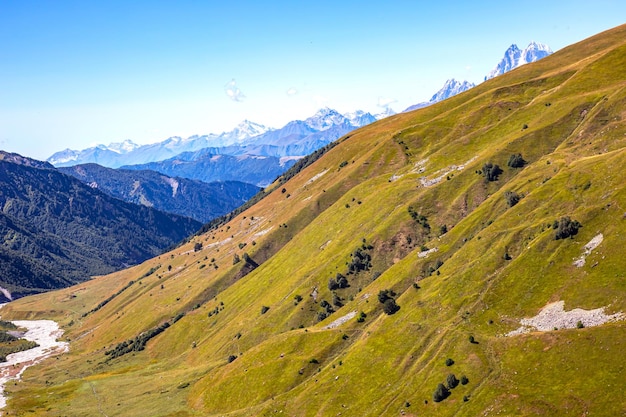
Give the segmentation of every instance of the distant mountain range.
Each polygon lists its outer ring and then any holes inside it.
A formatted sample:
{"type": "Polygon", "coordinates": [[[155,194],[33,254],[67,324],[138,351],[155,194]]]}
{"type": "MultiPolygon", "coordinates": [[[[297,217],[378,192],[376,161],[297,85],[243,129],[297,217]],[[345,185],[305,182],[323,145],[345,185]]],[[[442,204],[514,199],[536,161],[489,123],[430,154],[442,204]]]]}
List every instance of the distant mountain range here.
{"type": "MultiPolygon", "coordinates": [[[[394,113],[390,112],[376,115],[361,111],[343,114],[329,108],[323,108],[307,119],[291,121],[279,129],[274,129],[246,120],[229,132],[184,138],[172,137],[158,143],[147,145],[138,145],[129,140],[108,145],[102,145],[78,151],[66,149],[51,156],[47,161],[58,167],[64,167],[92,163],[111,168],[122,167],[129,170],[153,170],[165,175],[209,182],[218,181],[242,181],[262,187],[268,184],[294,164],[296,159],[307,155],[354,130],[394,113]]],[[[514,44],[506,51],[502,60],[484,79],[489,79],[525,64],[542,58],[552,53],[549,47],[532,41],[523,51],[514,44]]],[[[427,101],[408,107],[405,112],[434,104],[474,87],[473,83],[451,79],[427,101]]]]}
{"type": "Polygon", "coordinates": [[[173,178],[154,171],[116,169],[108,168],[95,164],[84,164],[70,167],[63,167],[58,170],[72,176],[93,188],[96,188],[114,197],[133,203],[155,208],[162,211],[192,218],[205,223],[215,218],[228,213],[245,202],[258,192],[259,188],[251,184],[237,181],[212,182],[208,183],[184,178],[173,178]]]}
{"type": "Polygon", "coordinates": [[[129,140],[119,143],[113,143],[107,146],[101,145],[78,151],[67,149],[54,154],[46,160],[57,167],[71,166],[80,164],[93,163],[112,168],[162,161],[172,158],[185,152],[194,152],[208,148],[214,149],[215,154],[224,154],[237,155],[250,154],[264,156],[303,156],[355,129],[366,125],[394,113],[390,112],[375,115],[361,111],[343,114],[328,108],[323,108],[314,115],[304,120],[298,120],[290,122],[280,129],[274,129],[246,120],[229,132],[199,136],[193,136],[186,138],[172,137],[158,143],[146,145],[138,145],[129,140]]]}
{"type": "Polygon", "coordinates": [[[133,204],[114,198],[59,171],[49,164],[0,151],[0,257],[0,301],[70,285],[138,263],[160,254],[164,249],[179,242],[200,228],[201,223],[190,218],[161,212],[153,208],[133,204]]]}
{"type": "MultiPolygon", "coordinates": [[[[512,70],[527,63],[534,62],[547,56],[553,53],[551,49],[546,45],[532,41],[525,49],[521,50],[514,44],[507,49],[501,61],[496,65],[492,71],[484,77],[485,81],[512,70]]],[[[404,112],[411,111],[431,105],[451,97],[475,87],[475,84],[467,81],[458,81],[454,79],[448,79],[439,91],[433,95],[429,101],[416,104],[408,107],[404,112]]]]}

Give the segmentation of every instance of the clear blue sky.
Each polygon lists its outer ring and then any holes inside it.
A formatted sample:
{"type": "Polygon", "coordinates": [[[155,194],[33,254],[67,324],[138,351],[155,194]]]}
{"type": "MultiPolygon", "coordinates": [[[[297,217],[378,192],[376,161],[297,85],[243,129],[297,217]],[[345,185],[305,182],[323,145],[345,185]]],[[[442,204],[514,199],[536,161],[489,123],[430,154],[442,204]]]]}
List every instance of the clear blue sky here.
{"type": "Polygon", "coordinates": [[[0,148],[42,160],[63,148],[82,149],[98,143],[106,144],[130,139],[138,143],[152,143],[174,136],[214,133],[230,130],[244,118],[277,128],[294,119],[304,119],[324,105],[345,112],[360,109],[379,113],[387,102],[396,112],[429,98],[450,78],[478,82],[497,64],[506,49],[515,42],[521,49],[533,40],[549,45],[554,51],[626,22],[626,1],[436,1],[227,1],[49,1],[1,0],[0,5],[0,148]]]}

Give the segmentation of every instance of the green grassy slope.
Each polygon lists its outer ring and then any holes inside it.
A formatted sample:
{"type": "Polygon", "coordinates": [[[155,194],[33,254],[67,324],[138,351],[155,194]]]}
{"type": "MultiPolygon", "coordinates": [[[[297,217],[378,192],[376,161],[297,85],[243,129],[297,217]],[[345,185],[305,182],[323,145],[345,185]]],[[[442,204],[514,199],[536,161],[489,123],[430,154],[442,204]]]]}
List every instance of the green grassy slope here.
{"type": "Polygon", "coordinates": [[[231,220],[167,254],[136,267],[64,290],[22,299],[3,308],[3,319],[48,317],[59,321],[71,343],[71,352],[29,369],[20,383],[9,387],[8,415],[247,416],[251,415],[342,416],[417,415],[467,416],[486,415],[620,416],[626,409],[623,396],[625,320],[598,326],[503,336],[551,302],[564,301],[566,310],[606,308],[608,314],[626,311],[626,258],[622,255],[626,242],[626,175],[621,168],[626,165],[626,80],[626,26],[621,26],[484,83],[460,95],[430,107],[388,118],[352,133],[285,183],[268,188],[268,196],[231,220]],[[145,344],[145,348],[111,360],[104,352],[166,322],[171,326],[145,344]],[[433,402],[433,391],[451,373],[469,379],[442,402],[433,402]],[[552,223],[566,215],[583,224],[574,237],[556,240],[552,223]],[[376,296],[384,289],[394,290],[400,310],[387,316],[376,296]],[[586,244],[601,232],[604,241],[587,256],[584,267],[573,266],[586,244]],[[503,168],[496,181],[487,181],[481,172],[488,161],[503,168]],[[347,277],[350,286],[330,291],[328,284],[339,273],[347,277]],[[361,272],[348,274],[357,250],[367,266],[361,272]],[[509,156],[520,152],[528,164],[520,168],[507,167],[509,156]],[[514,190],[522,199],[509,208],[506,194],[514,190]],[[353,312],[355,316],[334,328],[327,325],[353,312]],[[325,300],[336,311],[328,315],[325,300]]]}

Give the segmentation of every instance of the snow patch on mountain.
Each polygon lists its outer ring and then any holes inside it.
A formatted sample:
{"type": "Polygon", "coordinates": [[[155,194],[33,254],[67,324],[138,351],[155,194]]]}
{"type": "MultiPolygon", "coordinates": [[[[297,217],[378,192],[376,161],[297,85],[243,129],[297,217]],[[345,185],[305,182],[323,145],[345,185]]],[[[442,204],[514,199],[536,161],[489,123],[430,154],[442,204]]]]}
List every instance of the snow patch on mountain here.
{"type": "Polygon", "coordinates": [[[179,182],[174,178],[163,176],[163,180],[165,181],[171,186],[172,190],[172,197],[176,197],[177,192],[179,187],[179,182]]]}

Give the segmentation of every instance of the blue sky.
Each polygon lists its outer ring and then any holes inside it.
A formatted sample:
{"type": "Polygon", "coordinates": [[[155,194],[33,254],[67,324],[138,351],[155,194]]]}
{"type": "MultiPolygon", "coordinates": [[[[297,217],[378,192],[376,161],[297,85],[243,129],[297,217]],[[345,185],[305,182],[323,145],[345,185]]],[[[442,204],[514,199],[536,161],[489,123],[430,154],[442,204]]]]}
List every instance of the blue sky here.
{"type": "Polygon", "coordinates": [[[225,132],[246,119],[274,127],[308,117],[324,105],[345,113],[359,109],[378,113],[386,103],[397,111],[430,98],[449,77],[478,83],[497,64],[506,49],[515,42],[522,49],[532,40],[545,43],[554,51],[626,22],[626,1],[523,1],[428,2],[414,1],[193,1],[48,1],[4,0],[0,2],[0,148],[43,160],[62,148],[82,149],[100,143],[119,142],[129,138],[137,143],[153,143],[170,137],[225,132]]]}

